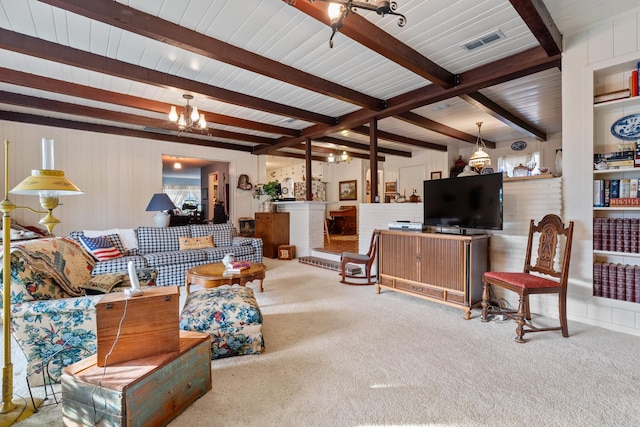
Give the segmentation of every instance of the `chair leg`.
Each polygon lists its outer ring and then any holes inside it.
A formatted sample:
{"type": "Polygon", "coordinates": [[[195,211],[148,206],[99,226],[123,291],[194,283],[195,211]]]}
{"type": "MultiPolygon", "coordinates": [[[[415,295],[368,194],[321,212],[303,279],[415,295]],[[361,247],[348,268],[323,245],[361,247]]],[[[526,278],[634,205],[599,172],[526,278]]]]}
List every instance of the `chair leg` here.
{"type": "Polygon", "coordinates": [[[528,304],[528,300],[527,295],[520,295],[517,314],[516,315],[516,320],[517,324],[515,341],[518,343],[525,343],[525,340],[523,339],[524,333],[524,329],[526,312],[526,308],[528,304]]]}
{"type": "Polygon", "coordinates": [[[568,326],[566,314],[566,296],[563,292],[559,292],[559,314],[562,334],[564,338],[569,336],[568,330],[568,326]]]}
{"type": "Polygon", "coordinates": [[[489,297],[490,299],[489,293],[490,295],[489,288],[489,284],[485,282],[483,282],[483,289],[481,303],[482,311],[480,320],[483,322],[489,322],[488,315],[489,297]]]}
{"type": "Polygon", "coordinates": [[[346,262],[341,260],[340,268],[341,280],[340,282],[342,283],[346,283],[345,279],[346,273],[346,262]]]}

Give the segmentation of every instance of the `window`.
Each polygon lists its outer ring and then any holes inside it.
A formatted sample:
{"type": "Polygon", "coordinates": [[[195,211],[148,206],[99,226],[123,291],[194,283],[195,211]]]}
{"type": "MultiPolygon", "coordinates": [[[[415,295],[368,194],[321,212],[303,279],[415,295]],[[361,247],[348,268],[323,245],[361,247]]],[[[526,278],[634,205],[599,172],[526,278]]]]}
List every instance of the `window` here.
{"type": "Polygon", "coordinates": [[[526,153],[502,156],[498,158],[498,172],[507,172],[507,176],[512,177],[514,168],[520,165],[523,165],[528,167],[530,171],[529,175],[535,175],[540,174],[539,168],[540,164],[540,152],[536,152],[532,153],[526,153]]]}

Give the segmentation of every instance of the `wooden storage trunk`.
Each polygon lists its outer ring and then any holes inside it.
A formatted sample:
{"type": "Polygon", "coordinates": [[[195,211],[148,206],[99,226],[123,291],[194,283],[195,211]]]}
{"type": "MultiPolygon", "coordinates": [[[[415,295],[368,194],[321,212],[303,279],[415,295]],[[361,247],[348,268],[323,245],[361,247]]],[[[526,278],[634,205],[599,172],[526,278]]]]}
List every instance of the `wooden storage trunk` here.
{"type": "Polygon", "coordinates": [[[159,354],[178,351],[180,346],[179,339],[179,291],[178,286],[145,288],[143,295],[131,298],[127,301],[122,293],[113,293],[105,295],[96,306],[97,346],[97,366],[104,366],[104,359],[111,349],[120,329],[120,333],[116,344],[108,358],[107,365],[159,354]],[[120,324],[126,304],[126,314],[120,328],[120,324]]]}
{"type": "Polygon", "coordinates": [[[191,403],[211,390],[211,347],[209,335],[190,331],[180,331],[180,351],[162,354],[112,365],[105,369],[97,366],[95,355],[64,368],[61,379],[63,422],[65,426],[156,426],[164,425],[184,411],[191,403]]]}

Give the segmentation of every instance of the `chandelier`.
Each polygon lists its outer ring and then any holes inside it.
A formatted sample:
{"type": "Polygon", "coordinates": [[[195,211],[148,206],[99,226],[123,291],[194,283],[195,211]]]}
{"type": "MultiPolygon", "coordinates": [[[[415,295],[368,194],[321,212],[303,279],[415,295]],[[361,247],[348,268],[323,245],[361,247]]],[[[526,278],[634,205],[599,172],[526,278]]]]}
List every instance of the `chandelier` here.
{"type": "Polygon", "coordinates": [[[335,163],[350,162],[351,159],[347,152],[343,150],[342,154],[340,156],[336,156],[332,153],[329,154],[328,158],[328,162],[331,163],[335,163]]]}
{"type": "MultiPolygon", "coordinates": [[[[328,14],[330,19],[330,25],[332,29],[332,34],[329,41],[330,48],[333,48],[333,39],[335,35],[343,26],[344,19],[351,13],[357,13],[357,9],[362,9],[376,12],[379,15],[383,16],[388,14],[398,16],[398,26],[402,27],[406,24],[406,20],[405,16],[399,13],[395,12],[398,4],[394,1],[376,0],[366,0],[362,1],[348,0],[318,0],[320,1],[329,2],[328,14]]],[[[290,4],[295,4],[296,0],[285,0],[290,4]]],[[[315,0],[309,0],[311,3],[315,0]]]]}
{"type": "Polygon", "coordinates": [[[180,131],[198,131],[207,129],[207,123],[204,114],[200,114],[196,106],[190,106],[189,101],[193,99],[193,96],[189,94],[184,94],[183,97],[186,101],[186,104],[183,108],[183,113],[182,111],[178,117],[177,111],[175,106],[172,106],[169,114],[169,120],[173,123],[177,124],[180,131]]]}
{"type": "Polygon", "coordinates": [[[468,164],[473,167],[481,171],[482,169],[491,165],[491,159],[488,153],[485,151],[487,147],[481,137],[481,126],[483,122],[477,122],[476,124],[478,127],[478,137],[475,145],[474,150],[469,160],[468,164]]]}

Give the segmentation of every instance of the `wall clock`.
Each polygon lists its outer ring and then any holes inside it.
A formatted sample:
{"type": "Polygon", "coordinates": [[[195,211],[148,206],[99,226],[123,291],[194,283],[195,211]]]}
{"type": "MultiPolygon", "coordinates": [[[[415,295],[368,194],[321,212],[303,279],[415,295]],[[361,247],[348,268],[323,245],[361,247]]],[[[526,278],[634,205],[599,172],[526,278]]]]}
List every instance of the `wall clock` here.
{"type": "Polygon", "coordinates": [[[527,147],[527,143],[524,141],[516,141],[511,144],[511,149],[515,151],[519,151],[523,150],[527,147]]]}

